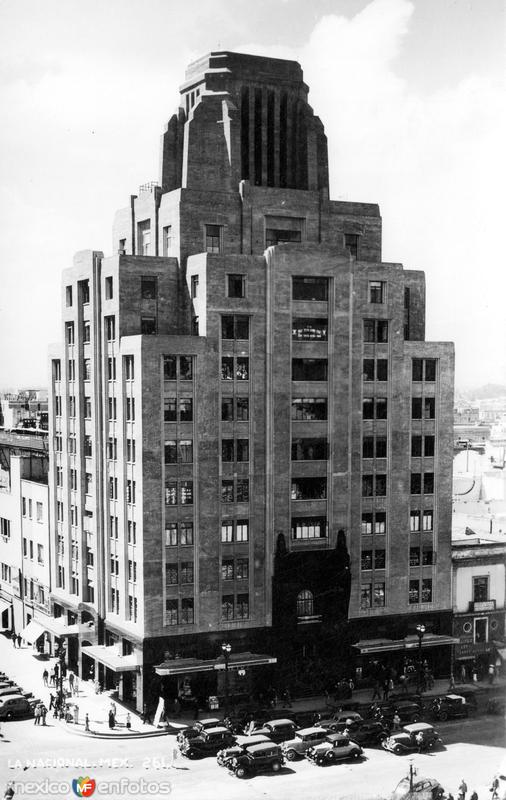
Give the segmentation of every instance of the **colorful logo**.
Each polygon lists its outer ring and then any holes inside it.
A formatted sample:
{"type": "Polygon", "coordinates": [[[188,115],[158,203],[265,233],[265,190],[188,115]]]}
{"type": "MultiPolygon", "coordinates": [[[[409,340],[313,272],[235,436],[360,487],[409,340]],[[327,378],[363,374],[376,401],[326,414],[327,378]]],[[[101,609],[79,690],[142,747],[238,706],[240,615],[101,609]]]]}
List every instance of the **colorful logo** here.
{"type": "Polygon", "coordinates": [[[95,791],[96,785],[96,781],[88,777],[81,777],[72,780],[72,788],[74,793],[77,797],[84,798],[91,797],[95,791]]]}

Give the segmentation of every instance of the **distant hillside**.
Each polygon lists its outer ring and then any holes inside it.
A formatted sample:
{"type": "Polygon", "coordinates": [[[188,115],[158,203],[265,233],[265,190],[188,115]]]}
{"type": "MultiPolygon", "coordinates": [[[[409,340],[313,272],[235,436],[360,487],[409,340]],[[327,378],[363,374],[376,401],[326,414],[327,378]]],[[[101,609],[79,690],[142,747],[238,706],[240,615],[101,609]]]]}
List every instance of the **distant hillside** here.
{"type": "Polygon", "coordinates": [[[502,397],[506,397],[506,385],[497,384],[493,383],[489,383],[478,388],[466,391],[465,395],[470,398],[477,399],[490,399],[502,397]]]}

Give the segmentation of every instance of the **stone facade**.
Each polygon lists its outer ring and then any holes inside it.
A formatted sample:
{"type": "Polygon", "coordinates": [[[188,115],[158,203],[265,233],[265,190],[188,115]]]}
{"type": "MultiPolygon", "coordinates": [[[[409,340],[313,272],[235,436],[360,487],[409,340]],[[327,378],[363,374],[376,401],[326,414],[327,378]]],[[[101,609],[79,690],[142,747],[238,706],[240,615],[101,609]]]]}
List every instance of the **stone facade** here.
{"type": "MultiPolygon", "coordinates": [[[[326,141],[322,124],[312,111],[299,64],[226,52],[213,53],[190,66],[181,93],[181,105],[163,137],[160,184],[146,184],[114,218],[112,258],[87,250],[63,276],[63,346],[51,351],[50,430],[72,444],[51,456],[50,492],[55,543],[66,543],[53,563],[53,602],[93,623],[83,647],[105,643],[137,657],[138,671],[120,680],[120,691],[141,709],[157,662],[176,657],[215,658],[225,637],[237,649],[274,652],[285,680],[291,681],[289,666],[320,654],[350,662],[347,647],[368,628],[388,631],[393,619],[409,633],[420,618],[437,634],[442,616],[450,610],[451,417],[453,408],[453,345],[425,342],[425,289],[423,273],[381,262],[381,219],[377,205],[330,201],[326,141]]],[[[103,680],[112,680],[106,660],[94,665],[103,680]]]]}

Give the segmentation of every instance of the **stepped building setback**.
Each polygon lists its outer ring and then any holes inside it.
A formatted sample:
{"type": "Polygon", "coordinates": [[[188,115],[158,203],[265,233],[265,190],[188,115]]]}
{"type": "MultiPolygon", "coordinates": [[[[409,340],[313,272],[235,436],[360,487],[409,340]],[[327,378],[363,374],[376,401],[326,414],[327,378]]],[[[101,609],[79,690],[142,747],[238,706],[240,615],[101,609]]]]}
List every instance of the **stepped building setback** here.
{"type": "Polygon", "coordinates": [[[144,185],[114,217],[112,257],[91,250],[78,253],[62,280],[62,344],[51,349],[49,493],[52,525],[52,609],[69,624],[69,654],[85,677],[92,671],[106,686],[118,682],[120,697],[141,708],[160,693],[224,697],[222,642],[231,646],[230,691],[240,695],[267,681],[302,689],[347,669],[366,676],[371,658],[402,659],[410,651],[417,622],[426,625],[425,646],[434,668],[449,671],[451,634],[451,505],[454,354],[452,343],[425,342],[425,274],[381,261],[381,220],[378,205],[329,200],[327,144],[323,126],[308,103],[308,90],[297,62],[217,51],[189,65],[179,105],[162,138],[160,182],[144,185]]]}

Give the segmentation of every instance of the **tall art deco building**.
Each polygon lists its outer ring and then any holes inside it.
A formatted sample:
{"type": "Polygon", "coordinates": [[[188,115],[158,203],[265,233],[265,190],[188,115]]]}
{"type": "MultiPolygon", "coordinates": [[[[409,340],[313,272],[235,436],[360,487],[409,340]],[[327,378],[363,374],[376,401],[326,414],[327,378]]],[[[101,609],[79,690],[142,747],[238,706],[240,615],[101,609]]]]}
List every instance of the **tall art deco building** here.
{"type": "Polygon", "coordinates": [[[393,662],[409,654],[418,622],[425,624],[424,645],[435,669],[448,669],[451,625],[450,546],[453,380],[453,346],[425,341],[425,274],[381,261],[381,220],[377,205],[329,200],[327,145],[323,125],[310,108],[300,66],[295,62],[217,51],[188,66],[179,106],[162,137],[160,182],[144,185],[115,216],[112,256],[84,250],[62,277],[62,344],[51,351],[50,425],[54,444],[50,467],[53,613],[69,625],[68,656],[87,676],[93,668],[107,686],[116,680],[121,696],[141,707],[155,693],[219,694],[223,691],[221,644],[231,644],[231,689],[238,692],[260,680],[312,686],[323,676],[361,667],[366,676],[372,659],[393,662]]]}

